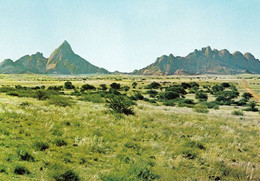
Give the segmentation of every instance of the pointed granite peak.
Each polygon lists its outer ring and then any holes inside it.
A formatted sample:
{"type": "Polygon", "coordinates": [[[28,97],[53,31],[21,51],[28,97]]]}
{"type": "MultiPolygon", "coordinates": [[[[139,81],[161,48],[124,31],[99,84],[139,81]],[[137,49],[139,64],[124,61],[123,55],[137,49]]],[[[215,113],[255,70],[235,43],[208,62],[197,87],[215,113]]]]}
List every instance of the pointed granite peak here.
{"type": "Polygon", "coordinates": [[[71,47],[69,43],[67,43],[69,42],[65,40],[58,48],[59,49],[61,49],[65,51],[72,52],[73,52],[71,47]]]}

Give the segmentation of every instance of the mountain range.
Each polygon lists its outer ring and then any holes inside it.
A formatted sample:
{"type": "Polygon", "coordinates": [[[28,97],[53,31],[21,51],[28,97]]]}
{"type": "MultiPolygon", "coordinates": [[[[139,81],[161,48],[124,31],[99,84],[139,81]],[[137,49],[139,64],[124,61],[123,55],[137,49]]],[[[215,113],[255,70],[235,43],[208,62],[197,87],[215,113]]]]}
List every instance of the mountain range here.
{"type": "Polygon", "coordinates": [[[11,74],[29,73],[40,74],[98,74],[108,74],[109,72],[103,68],[100,68],[90,63],[78,55],[74,53],[70,45],[67,41],[64,41],[58,48],[53,51],[49,58],[45,58],[42,53],[38,53],[31,55],[26,55],[22,57],[14,62],[13,60],[9,59],[4,60],[0,65],[0,73],[11,74]]]}
{"type": "Polygon", "coordinates": [[[260,74],[260,61],[254,57],[251,53],[245,53],[244,55],[238,51],[232,54],[226,49],[219,51],[215,49],[213,50],[208,46],[200,50],[196,50],[184,57],[176,56],[171,54],[168,56],[164,55],[160,57],[158,57],[154,63],[144,68],[139,70],[135,70],[132,74],[145,75],[174,75],[187,74],[191,75],[208,74],[228,74],[253,73],[260,74]]]}
{"type": "MultiPolygon", "coordinates": [[[[155,62],[148,66],[139,70],[135,70],[129,74],[144,75],[179,75],[186,74],[190,75],[211,74],[221,74],[225,75],[234,74],[249,73],[260,74],[260,61],[254,57],[251,53],[247,53],[243,54],[238,51],[232,54],[226,49],[220,51],[215,49],[213,51],[210,46],[197,50],[184,57],[169,55],[164,55],[157,58],[155,62]]],[[[58,48],[53,51],[49,58],[45,58],[42,53],[38,53],[31,55],[26,55],[15,61],[8,59],[4,60],[0,65],[0,73],[9,74],[31,73],[38,74],[70,74],[74,75],[79,74],[109,74],[110,72],[103,68],[100,68],[90,63],[78,55],[74,53],[71,47],[67,41],[64,41],[58,48]]]]}

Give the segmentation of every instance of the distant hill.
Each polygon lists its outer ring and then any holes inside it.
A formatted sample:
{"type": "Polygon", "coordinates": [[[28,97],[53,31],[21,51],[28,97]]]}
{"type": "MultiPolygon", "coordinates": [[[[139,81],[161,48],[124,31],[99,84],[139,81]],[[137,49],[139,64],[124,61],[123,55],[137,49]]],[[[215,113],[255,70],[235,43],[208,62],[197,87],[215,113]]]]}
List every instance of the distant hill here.
{"type": "Polygon", "coordinates": [[[158,57],[154,63],[144,68],[139,70],[135,70],[132,74],[145,75],[173,75],[188,74],[192,75],[203,74],[232,74],[249,73],[253,73],[260,74],[260,61],[253,56],[253,55],[249,53],[245,53],[244,55],[240,52],[236,52],[232,54],[226,49],[219,51],[215,49],[213,51],[209,46],[200,50],[196,50],[185,57],[176,56],[176,57],[171,54],[168,56],[164,55],[160,57],[158,57]]]}
{"type": "Polygon", "coordinates": [[[0,65],[0,73],[13,74],[27,73],[44,74],[97,74],[95,73],[104,74],[110,73],[106,70],[93,65],[78,55],[74,53],[71,47],[67,41],[64,41],[58,48],[53,51],[49,58],[45,58],[42,53],[37,53],[30,56],[28,55],[22,57],[15,62],[9,59],[4,60],[0,65]]]}

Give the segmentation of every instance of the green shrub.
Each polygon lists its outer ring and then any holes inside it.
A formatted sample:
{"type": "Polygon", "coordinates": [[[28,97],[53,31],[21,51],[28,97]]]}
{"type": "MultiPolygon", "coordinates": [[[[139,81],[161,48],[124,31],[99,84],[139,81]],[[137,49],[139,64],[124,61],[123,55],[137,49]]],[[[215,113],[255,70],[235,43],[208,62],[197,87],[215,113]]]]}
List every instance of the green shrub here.
{"type": "Polygon", "coordinates": [[[33,161],[36,159],[30,154],[32,153],[30,153],[25,149],[21,148],[23,149],[19,149],[17,150],[18,158],[19,156],[20,160],[27,161],[33,161]]]}
{"type": "Polygon", "coordinates": [[[49,98],[49,96],[47,92],[43,90],[37,90],[35,93],[36,98],[39,100],[44,100],[48,98],[49,98]]]}
{"type": "Polygon", "coordinates": [[[78,181],[80,180],[78,174],[76,173],[72,170],[69,170],[63,173],[54,173],[56,174],[52,177],[57,181],[78,181]]]}
{"type": "Polygon", "coordinates": [[[195,105],[193,109],[195,112],[202,113],[208,113],[209,112],[207,108],[208,107],[202,104],[198,104],[196,105],[195,105]]]}
{"type": "Polygon", "coordinates": [[[0,173],[4,173],[7,174],[8,172],[7,171],[7,167],[4,165],[0,165],[0,173]]]}
{"type": "Polygon", "coordinates": [[[149,96],[154,98],[154,96],[155,98],[158,93],[156,90],[150,89],[151,90],[147,90],[146,93],[147,94],[149,94],[149,96]]]}
{"type": "Polygon", "coordinates": [[[248,100],[247,101],[253,97],[254,96],[250,93],[246,93],[248,92],[245,93],[241,96],[246,99],[244,100],[248,100]]]}
{"type": "Polygon", "coordinates": [[[185,158],[189,159],[193,159],[197,158],[198,154],[198,152],[192,149],[188,148],[189,149],[184,149],[182,152],[182,156],[185,158]]]}
{"type": "Polygon", "coordinates": [[[220,85],[214,85],[212,88],[212,92],[215,94],[216,93],[224,90],[224,87],[220,85]]]}
{"type": "Polygon", "coordinates": [[[99,87],[100,85],[100,89],[104,91],[108,89],[107,88],[106,84],[100,84],[99,87]]]}
{"type": "Polygon", "coordinates": [[[156,82],[153,82],[151,83],[146,86],[145,85],[145,89],[157,89],[161,87],[161,84],[160,84],[156,82]]]}
{"type": "Polygon", "coordinates": [[[181,99],[176,99],[175,101],[178,106],[181,107],[193,107],[195,103],[194,104],[194,100],[190,99],[185,99],[179,98],[181,99]]]}
{"type": "Polygon", "coordinates": [[[92,85],[88,84],[84,84],[83,86],[82,84],[81,91],[90,90],[96,90],[96,87],[92,85]]]}
{"type": "Polygon", "coordinates": [[[62,146],[66,146],[67,144],[67,143],[64,139],[60,138],[58,138],[54,140],[54,144],[57,146],[61,147],[62,146]]]}
{"type": "Polygon", "coordinates": [[[121,86],[119,83],[113,83],[109,85],[111,86],[110,87],[113,89],[119,90],[121,86]]]}
{"type": "Polygon", "coordinates": [[[17,165],[14,170],[14,173],[18,175],[21,175],[30,174],[30,172],[27,168],[23,166],[17,165]]]}
{"type": "Polygon", "coordinates": [[[179,98],[179,94],[177,92],[171,91],[167,91],[159,93],[158,97],[163,100],[172,100],[178,98],[179,98]]]}
{"type": "Polygon", "coordinates": [[[230,86],[230,84],[226,82],[222,82],[224,83],[221,83],[221,86],[225,88],[231,87],[230,86]]]}
{"type": "Polygon", "coordinates": [[[25,107],[26,106],[30,106],[30,103],[28,102],[24,102],[20,103],[20,106],[25,107]]]}
{"type": "Polygon", "coordinates": [[[179,94],[179,96],[182,96],[187,94],[187,93],[183,87],[179,85],[175,85],[165,88],[165,92],[175,92],[179,94]]]}
{"type": "Polygon", "coordinates": [[[64,107],[71,106],[75,103],[74,102],[71,98],[60,96],[50,96],[49,101],[48,100],[49,104],[53,104],[54,105],[64,107]]]}
{"type": "Polygon", "coordinates": [[[133,82],[132,85],[133,88],[135,89],[138,84],[137,82],[133,82]]]}
{"type": "Polygon", "coordinates": [[[125,91],[126,92],[131,88],[128,86],[124,86],[120,88],[122,89],[121,90],[125,91]]]}
{"type": "Polygon", "coordinates": [[[198,92],[196,92],[195,97],[197,100],[202,101],[207,101],[208,97],[208,95],[207,94],[200,91],[198,92]]]}
{"type": "Polygon", "coordinates": [[[256,108],[257,104],[255,101],[250,101],[248,104],[248,108],[245,109],[245,111],[250,111],[257,112],[258,110],[257,106],[256,108]]]}
{"type": "Polygon", "coordinates": [[[167,100],[163,102],[163,105],[168,106],[175,106],[175,101],[173,100],[167,100]]]}
{"type": "Polygon", "coordinates": [[[232,115],[243,116],[244,115],[242,111],[240,110],[234,110],[232,113],[232,115]]]}
{"type": "Polygon", "coordinates": [[[84,101],[96,103],[105,103],[105,101],[100,94],[86,94],[88,95],[83,95],[83,96],[79,98],[79,100],[84,101]]]}
{"type": "Polygon", "coordinates": [[[126,99],[125,97],[121,96],[115,96],[113,97],[112,97],[108,100],[107,101],[108,105],[107,105],[109,109],[115,112],[119,113],[123,113],[127,115],[131,115],[131,114],[133,115],[134,114],[131,101],[126,99]]]}
{"type": "Polygon", "coordinates": [[[209,102],[203,101],[205,102],[200,102],[200,104],[207,106],[208,109],[219,109],[219,105],[214,101],[209,102]]]}
{"type": "Polygon", "coordinates": [[[72,82],[65,82],[64,84],[64,88],[67,89],[74,89],[75,87],[76,86],[72,85],[72,82]]]}
{"type": "Polygon", "coordinates": [[[37,151],[44,151],[49,148],[49,144],[45,142],[38,141],[34,143],[34,145],[37,151]]]}

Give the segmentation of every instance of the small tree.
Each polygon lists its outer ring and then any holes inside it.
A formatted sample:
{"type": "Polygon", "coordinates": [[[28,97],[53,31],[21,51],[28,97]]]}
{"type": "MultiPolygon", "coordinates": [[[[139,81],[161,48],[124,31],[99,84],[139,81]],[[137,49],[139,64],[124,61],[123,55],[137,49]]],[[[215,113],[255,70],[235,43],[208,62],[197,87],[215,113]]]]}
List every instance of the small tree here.
{"type": "Polygon", "coordinates": [[[75,87],[76,86],[72,85],[72,82],[65,82],[64,84],[64,88],[67,89],[74,89],[75,87]]]}
{"type": "Polygon", "coordinates": [[[35,93],[36,96],[38,100],[43,100],[48,98],[48,93],[47,95],[46,91],[42,90],[37,90],[35,93]]]}
{"type": "Polygon", "coordinates": [[[200,101],[207,101],[208,97],[209,96],[205,93],[201,92],[196,92],[195,97],[197,99],[200,101]]]}

